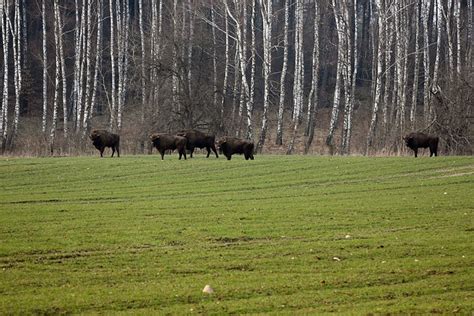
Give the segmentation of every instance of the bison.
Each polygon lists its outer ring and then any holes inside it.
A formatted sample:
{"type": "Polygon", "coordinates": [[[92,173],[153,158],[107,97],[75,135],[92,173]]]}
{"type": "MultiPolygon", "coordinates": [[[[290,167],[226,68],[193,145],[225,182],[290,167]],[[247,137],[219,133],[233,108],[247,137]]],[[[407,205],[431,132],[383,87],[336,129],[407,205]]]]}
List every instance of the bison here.
{"type": "Polygon", "coordinates": [[[168,134],[162,133],[155,133],[150,136],[153,146],[160,152],[162,160],[164,159],[164,155],[167,150],[173,150],[177,149],[179,154],[179,160],[183,155],[186,161],[186,146],[187,140],[185,137],[168,134]]]}
{"type": "Polygon", "coordinates": [[[429,147],[430,151],[430,156],[437,156],[438,147],[439,139],[437,136],[428,135],[420,132],[412,132],[404,137],[403,139],[408,147],[414,151],[415,156],[417,158],[418,148],[425,148],[429,147]]]}
{"type": "Polygon", "coordinates": [[[115,156],[114,155],[115,151],[117,151],[117,157],[120,157],[119,148],[120,140],[120,136],[116,134],[108,132],[107,130],[92,130],[92,131],[89,137],[93,141],[93,145],[100,151],[100,156],[103,157],[104,148],[109,147],[112,149],[112,153],[111,157],[115,156]]]}
{"type": "Polygon", "coordinates": [[[244,154],[245,159],[247,160],[249,159],[254,160],[253,152],[254,150],[254,143],[247,140],[236,138],[227,137],[219,141],[218,147],[220,152],[226,156],[227,160],[231,160],[232,154],[244,154]]]}
{"type": "Polygon", "coordinates": [[[208,135],[202,132],[195,130],[185,130],[177,133],[178,136],[186,137],[187,141],[187,145],[186,147],[190,152],[190,157],[193,158],[193,153],[195,148],[206,148],[207,152],[207,159],[211,152],[211,148],[215,154],[217,159],[218,157],[217,151],[215,145],[215,135],[208,135]]]}

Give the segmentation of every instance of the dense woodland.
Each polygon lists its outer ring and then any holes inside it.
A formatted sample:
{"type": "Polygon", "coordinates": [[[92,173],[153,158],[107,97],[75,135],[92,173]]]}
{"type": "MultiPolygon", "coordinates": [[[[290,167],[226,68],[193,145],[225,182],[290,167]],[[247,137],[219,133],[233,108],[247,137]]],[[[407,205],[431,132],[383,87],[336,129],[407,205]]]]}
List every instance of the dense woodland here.
{"type": "Polygon", "coordinates": [[[194,128],[220,136],[231,135],[254,140],[258,152],[335,154],[398,154],[404,151],[402,136],[414,130],[440,135],[442,154],[472,154],[474,113],[473,0],[155,0],[62,0],[0,0],[1,47],[0,62],[1,75],[0,144],[2,153],[11,154],[62,155],[79,154],[91,146],[87,136],[92,128],[105,128],[121,134],[123,153],[145,153],[149,146],[148,136],[153,132],[173,132],[183,129],[194,128]]]}

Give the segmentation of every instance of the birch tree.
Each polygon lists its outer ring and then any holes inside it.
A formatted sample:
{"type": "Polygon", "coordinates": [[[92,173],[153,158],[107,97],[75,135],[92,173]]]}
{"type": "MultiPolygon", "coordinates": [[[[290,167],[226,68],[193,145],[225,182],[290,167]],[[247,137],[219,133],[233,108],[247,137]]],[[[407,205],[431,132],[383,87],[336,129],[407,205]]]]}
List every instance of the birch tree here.
{"type": "Polygon", "coordinates": [[[58,32],[58,36],[59,44],[58,42],[60,65],[61,78],[62,94],[63,116],[63,138],[67,140],[68,138],[68,129],[67,106],[67,90],[66,73],[65,58],[64,54],[63,37],[63,25],[59,5],[59,3],[57,7],[54,11],[56,16],[58,32]]]}
{"type": "Polygon", "coordinates": [[[376,54],[374,51],[374,59],[377,59],[376,66],[376,75],[373,80],[375,80],[375,92],[370,123],[367,139],[366,153],[367,155],[371,146],[372,146],[378,119],[378,114],[381,98],[383,79],[383,69],[384,45],[385,41],[384,22],[385,17],[384,12],[382,6],[382,0],[376,0],[375,5],[377,16],[377,32],[378,36],[377,45],[377,49],[376,54]]]}
{"type": "Polygon", "coordinates": [[[13,25],[7,14],[8,23],[10,24],[9,28],[11,32],[13,43],[14,75],[15,102],[13,123],[12,130],[7,141],[7,147],[12,148],[13,144],[13,140],[16,135],[18,128],[20,113],[20,101],[22,86],[22,44],[21,31],[22,19],[20,13],[20,5],[19,0],[14,1],[14,18],[13,25]]]}
{"type": "Polygon", "coordinates": [[[292,114],[293,126],[292,135],[287,150],[287,154],[291,154],[294,148],[295,140],[296,142],[297,131],[302,119],[303,102],[304,100],[303,96],[304,80],[304,71],[303,48],[303,36],[304,32],[303,23],[303,15],[304,13],[302,0],[296,0],[295,15],[295,58],[294,75],[293,98],[293,116],[292,114]]]}
{"type": "Polygon", "coordinates": [[[9,34],[10,32],[8,20],[9,8],[9,0],[5,0],[0,2],[1,7],[0,7],[2,35],[3,59],[3,84],[2,105],[0,113],[0,123],[1,151],[4,152],[6,145],[6,140],[8,133],[8,116],[9,94],[8,84],[9,80],[9,69],[8,65],[9,59],[9,34]]]}
{"type": "Polygon", "coordinates": [[[54,27],[55,49],[55,80],[54,91],[53,106],[52,119],[50,131],[50,135],[49,143],[51,156],[54,152],[54,147],[56,138],[56,134],[58,111],[58,99],[60,80],[60,71],[61,67],[60,58],[60,52],[59,45],[61,33],[61,29],[60,24],[57,18],[59,15],[59,7],[58,0],[54,0],[53,6],[54,14],[54,27]]]}
{"type": "Polygon", "coordinates": [[[429,28],[428,29],[429,22],[430,0],[422,0],[422,9],[423,35],[423,46],[424,50],[423,61],[424,72],[423,95],[423,116],[425,124],[430,121],[429,114],[431,112],[430,105],[430,51],[429,28]]]}
{"type": "Polygon", "coordinates": [[[416,122],[416,116],[418,96],[419,69],[420,56],[419,52],[420,48],[419,38],[420,28],[419,29],[420,8],[418,3],[415,3],[414,18],[413,20],[415,24],[415,33],[414,64],[413,84],[412,89],[412,97],[410,113],[410,117],[411,129],[414,130],[416,122]]]}
{"type": "Polygon", "coordinates": [[[266,136],[268,125],[268,113],[270,105],[269,95],[270,97],[270,79],[272,59],[271,53],[272,41],[272,23],[273,15],[272,0],[259,0],[259,4],[263,23],[263,53],[264,57],[263,64],[263,78],[264,82],[263,109],[261,125],[260,136],[257,145],[257,150],[261,151],[265,143],[266,136]]]}
{"type": "Polygon", "coordinates": [[[333,103],[331,114],[329,130],[326,139],[326,145],[332,147],[334,134],[338,120],[340,104],[340,87],[342,79],[344,56],[343,52],[345,43],[344,40],[344,34],[343,23],[340,11],[336,0],[332,0],[332,5],[336,22],[336,26],[338,39],[337,59],[336,81],[335,85],[333,103]]]}
{"type": "Polygon", "coordinates": [[[96,46],[95,53],[96,51],[95,59],[94,74],[92,78],[93,82],[92,93],[91,95],[90,106],[86,107],[86,111],[84,115],[83,128],[83,137],[88,132],[89,124],[92,114],[95,108],[96,97],[97,93],[99,68],[100,66],[102,53],[101,49],[102,45],[102,1],[97,1],[97,10],[96,14],[97,24],[96,46]]]}
{"type": "Polygon", "coordinates": [[[43,96],[42,95],[43,100],[42,125],[42,133],[45,134],[47,125],[47,113],[48,97],[47,93],[48,81],[48,68],[47,51],[47,47],[46,16],[46,0],[42,0],[42,12],[41,10],[42,17],[42,46],[43,68],[43,90],[42,88],[43,96]]]}
{"type": "Polygon", "coordinates": [[[286,0],[284,6],[285,6],[284,21],[284,27],[283,34],[284,38],[283,47],[283,62],[282,69],[280,77],[280,91],[278,113],[277,120],[277,124],[276,145],[282,145],[283,131],[283,118],[285,103],[286,92],[286,88],[285,84],[288,65],[288,59],[289,41],[288,37],[289,29],[289,11],[290,5],[289,0],[286,0]]]}
{"type": "Polygon", "coordinates": [[[314,35],[313,51],[312,60],[312,79],[311,90],[308,99],[308,114],[306,134],[308,138],[305,144],[305,153],[307,154],[311,145],[313,141],[315,131],[316,119],[316,110],[318,106],[319,100],[318,94],[320,62],[319,35],[320,11],[318,1],[314,1],[314,27],[313,31],[314,35]]]}

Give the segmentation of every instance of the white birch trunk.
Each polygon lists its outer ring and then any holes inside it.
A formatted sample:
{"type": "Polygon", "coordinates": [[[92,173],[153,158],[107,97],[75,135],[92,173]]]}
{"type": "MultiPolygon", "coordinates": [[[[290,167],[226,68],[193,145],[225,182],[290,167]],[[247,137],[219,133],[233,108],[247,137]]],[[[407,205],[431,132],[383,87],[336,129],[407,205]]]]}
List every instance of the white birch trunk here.
{"type": "Polygon", "coordinates": [[[357,76],[358,55],[358,51],[357,47],[358,43],[358,30],[359,20],[358,15],[357,0],[353,0],[353,6],[354,16],[352,22],[349,10],[349,5],[351,1],[346,2],[344,6],[345,25],[350,25],[354,24],[354,34],[352,34],[351,27],[345,27],[347,53],[346,58],[346,84],[345,93],[346,97],[345,106],[344,121],[342,143],[342,154],[349,154],[350,150],[350,143],[352,131],[352,120],[355,97],[355,88],[357,76]]]}
{"type": "Polygon", "coordinates": [[[174,42],[173,49],[173,63],[172,86],[172,97],[174,109],[175,111],[179,111],[179,106],[177,97],[178,91],[178,77],[177,79],[178,66],[177,62],[178,56],[177,46],[178,36],[178,25],[177,21],[178,17],[177,10],[177,0],[173,0],[173,38],[174,42]]]}
{"type": "Polygon", "coordinates": [[[141,55],[141,109],[141,113],[140,120],[143,127],[145,116],[146,91],[145,68],[145,60],[146,56],[145,43],[145,39],[143,21],[143,0],[138,0],[139,12],[139,27],[140,33],[141,55]]]}
{"type": "Polygon", "coordinates": [[[83,136],[86,131],[84,125],[85,121],[87,121],[89,113],[89,109],[91,105],[91,96],[92,92],[91,87],[92,74],[91,73],[92,69],[91,60],[92,38],[92,5],[89,1],[86,6],[87,8],[87,22],[85,36],[86,51],[85,62],[85,73],[86,79],[84,110],[84,114],[82,120],[83,136]]]}
{"type": "Polygon", "coordinates": [[[443,13],[446,25],[446,32],[448,45],[447,54],[447,59],[449,66],[447,70],[449,74],[449,79],[453,81],[454,73],[456,70],[454,58],[454,45],[455,47],[454,39],[455,31],[453,27],[453,18],[451,14],[453,7],[453,0],[448,0],[447,5],[446,12],[443,7],[441,9],[443,13]]]}
{"type": "Polygon", "coordinates": [[[8,146],[12,146],[14,137],[16,136],[17,131],[19,122],[20,110],[20,100],[22,85],[22,50],[21,27],[21,20],[19,0],[16,0],[14,4],[14,24],[12,28],[10,25],[10,30],[12,35],[13,43],[14,72],[15,101],[13,124],[8,146]]]}
{"type": "Polygon", "coordinates": [[[257,150],[261,152],[265,143],[266,135],[268,126],[268,117],[270,88],[270,79],[272,59],[271,52],[272,42],[272,23],[273,15],[272,0],[259,0],[263,22],[263,43],[264,59],[263,63],[264,83],[264,97],[262,118],[261,125],[260,136],[257,145],[257,150]]]}
{"type": "Polygon", "coordinates": [[[374,51],[374,57],[376,60],[376,76],[374,77],[375,83],[375,92],[371,118],[367,139],[366,154],[367,156],[369,154],[369,150],[372,146],[378,119],[378,112],[380,104],[382,88],[383,68],[383,52],[385,40],[384,26],[384,22],[385,17],[383,13],[382,0],[376,0],[375,3],[377,15],[377,30],[378,38],[376,55],[374,51]]]}
{"type": "Polygon", "coordinates": [[[423,33],[423,39],[424,53],[423,57],[424,77],[424,82],[423,93],[424,97],[423,102],[423,116],[425,124],[429,122],[430,104],[430,75],[430,51],[429,30],[428,26],[429,22],[430,0],[423,0],[422,5],[422,11],[423,33]]]}
{"type": "Polygon", "coordinates": [[[313,52],[312,65],[312,79],[311,90],[310,95],[308,99],[308,119],[307,134],[308,138],[305,144],[305,154],[307,154],[312,143],[314,136],[316,120],[316,110],[318,106],[319,100],[318,94],[319,78],[320,61],[319,42],[319,27],[320,17],[319,6],[318,1],[314,1],[314,30],[313,28],[314,36],[313,52]]]}
{"type": "Polygon", "coordinates": [[[303,17],[304,13],[302,0],[296,0],[295,15],[295,58],[294,75],[293,98],[293,113],[292,117],[293,121],[293,129],[291,138],[287,150],[287,154],[291,154],[293,151],[299,125],[301,124],[303,105],[303,89],[304,71],[303,48],[303,36],[304,32],[303,23],[303,17]]]}
{"type": "Polygon", "coordinates": [[[229,24],[227,10],[224,10],[225,24],[225,59],[223,87],[221,104],[220,113],[220,129],[222,132],[224,125],[225,103],[227,95],[228,87],[227,88],[228,83],[229,65],[230,60],[229,55],[229,24]]]}
{"type": "Polygon", "coordinates": [[[80,43],[79,50],[80,48],[79,55],[75,58],[79,58],[80,62],[79,69],[78,79],[77,86],[78,84],[77,95],[77,110],[75,122],[76,132],[78,133],[80,131],[82,120],[81,122],[84,108],[84,70],[85,66],[86,42],[86,16],[87,8],[85,0],[82,4],[81,20],[80,25],[80,30],[79,34],[80,38],[79,43],[80,43]]]}
{"type": "MultiPolygon", "coordinates": [[[[458,76],[460,76],[461,72],[461,58],[462,60],[461,53],[461,28],[460,7],[460,1],[454,0],[454,16],[456,27],[456,40],[457,44],[456,51],[456,71],[458,76]]],[[[470,15],[473,12],[469,11],[468,11],[470,15]]]]}
{"type": "Polygon", "coordinates": [[[96,51],[95,62],[93,79],[92,96],[91,94],[90,106],[87,111],[84,115],[83,130],[83,137],[88,132],[90,119],[91,119],[95,106],[98,84],[98,75],[99,71],[102,52],[101,53],[102,37],[102,2],[98,0],[97,5],[97,20],[96,51]]]}
{"type": "Polygon", "coordinates": [[[338,36],[338,50],[337,54],[338,56],[337,61],[336,80],[334,94],[333,105],[332,109],[329,129],[328,134],[326,138],[326,145],[333,147],[333,139],[338,119],[339,114],[340,102],[340,88],[342,77],[341,79],[344,65],[344,43],[342,23],[339,11],[337,7],[337,0],[332,0],[333,9],[336,21],[336,25],[338,36]]]}
{"type": "Polygon", "coordinates": [[[43,104],[42,127],[42,133],[45,134],[47,125],[47,112],[48,98],[47,94],[48,78],[48,73],[47,50],[47,45],[46,22],[46,0],[42,0],[42,45],[43,69],[43,104]]]}
{"type": "Polygon", "coordinates": [[[416,123],[417,99],[418,93],[419,71],[419,66],[420,56],[419,52],[420,48],[419,39],[419,22],[420,16],[419,7],[418,3],[415,3],[414,18],[413,20],[415,24],[415,38],[414,59],[415,57],[414,64],[414,70],[412,92],[412,97],[410,113],[410,119],[411,129],[414,130],[416,123]]]}
{"type": "Polygon", "coordinates": [[[391,65],[393,37],[394,33],[393,28],[393,11],[389,5],[385,1],[384,14],[385,20],[384,24],[386,44],[385,49],[385,83],[383,100],[382,117],[382,121],[385,132],[387,131],[389,124],[389,117],[388,113],[389,107],[392,108],[390,100],[390,92],[393,96],[396,92],[392,90],[392,83],[394,80],[394,76],[392,76],[392,65],[391,65]]]}
{"type": "Polygon", "coordinates": [[[192,94],[192,62],[193,48],[194,26],[194,8],[192,8],[192,0],[188,0],[189,20],[189,26],[188,47],[187,61],[188,65],[188,71],[187,75],[189,96],[193,95],[192,94]]]}
{"type": "Polygon", "coordinates": [[[68,138],[68,131],[67,108],[67,86],[66,77],[65,60],[63,44],[63,34],[62,36],[63,27],[60,10],[59,11],[59,4],[56,11],[57,17],[56,16],[57,21],[59,34],[58,33],[59,39],[59,48],[61,71],[62,98],[63,112],[63,138],[66,139],[68,138]]]}
{"type": "Polygon", "coordinates": [[[54,24],[55,50],[55,80],[53,104],[52,123],[51,122],[50,137],[49,142],[51,155],[53,155],[56,136],[57,121],[58,111],[58,99],[60,80],[60,68],[61,70],[59,45],[60,39],[60,25],[57,19],[59,15],[58,0],[54,0],[54,17],[55,15],[54,24]]]}
{"type": "MultiPolygon", "coordinates": [[[[256,15],[255,0],[251,0],[252,4],[251,7],[252,9],[251,18],[251,66],[250,83],[249,100],[248,102],[249,112],[252,116],[254,107],[255,93],[255,83],[256,61],[256,34],[255,21],[256,15]]],[[[248,123],[246,136],[249,140],[253,138],[252,131],[252,125],[248,123]]]]}
{"type": "MultiPolygon", "coordinates": [[[[441,44],[443,28],[442,5],[442,1],[440,0],[436,0],[436,4],[437,22],[436,26],[437,28],[437,33],[436,52],[434,68],[433,75],[433,87],[436,87],[438,84],[439,76],[439,72],[441,49],[441,44]]],[[[432,112],[431,110],[430,114],[430,118],[431,118],[432,112]]]]}
{"type": "Polygon", "coordinates": [[[211,3],[211,25],[212,29],[213,51],[212,58],[213,80],[213,108],[217,110],[218,105],[217,104],[217,54],[216,50],[217,46],[216,31],[216,23],[213,0],[211,3]]]}
{"type": "Polygon", "coordinates": [[[3,85],[2,106],[0,116],[0,135],[1,141],[0,146],[2,153],[5,148],[6,143],[6,139],[8,132],[8,116],[9,94],[8,84],[9,74],[8,59],[9,61],[9,32],[10,34],[8,19],[8,12],[9,4],[8,0],[1,2],[2,6],[0,11],[1,17],[3,56],[3,85]]]}
{"type": "MultiPolygon", "coordinates": [[[[234,2],[234,7],[238,10],[237,23],[236,28],[238,28],[237,33],[241,37],[238,37],[239,42],[241,51],[239,51],[240,56],[240,65],[242,65],[243,71],[241,74],[242,77],[241,82],[247,81],[246,75],[247,67],[247,11],[246,0],[239,0],[234,2]],[[239,5],[242,7],[242,11],[240,10],[239,5]]],[[[239,121],[242,121],[243,112],[246,106],[246,101],[248,101],[248,95],[246,91],[240,94],[239,111],[239,121]]],[[[239,134],[241,127],[239,123],[239,134]]]]}
{"type": "Polygon", "coordinates": [[[116,124],[116,82],[115,59],[115,32],[114,21],[113,0],[109,0],[110,18],[110,49],[111,71],[111,96],[110,117],[110,121],[109,126],[111,130],[115,130],[116,124]]]}
{"type": "Polygon", "coordinates": [[[288,65],[288,55],[289,41],[288,37],[289,29],[289,11],[290,5],[289,0],[285,0],[285,21],[283,33],[284,41],[283,63],[282,68],[280,79],[280,92],[278,112],[277,121],[277,126],[276,145],[282,145],[283,131],[283,118],[285,103],[286,92],[286,88],[285,84],[288,65]]]}

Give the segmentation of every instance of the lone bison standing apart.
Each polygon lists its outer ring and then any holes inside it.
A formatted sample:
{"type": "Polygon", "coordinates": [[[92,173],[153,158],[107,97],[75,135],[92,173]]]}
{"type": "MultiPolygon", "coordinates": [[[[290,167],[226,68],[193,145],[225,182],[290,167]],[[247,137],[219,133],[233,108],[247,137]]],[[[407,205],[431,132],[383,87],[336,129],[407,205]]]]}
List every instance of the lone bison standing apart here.
{"type": "Polygon", "coordinates": [[[193,158],[193,153],[195,148],[206,148],[207,152],[207,158],[208,158],[212,150],[215,154],[217,159],[218,157],[217,151],[215,145],[215,135],[208,135],[202,132],[195,130],[185,130],[177,133],[178,136],[186,137],[187,141],[186,149],[190,151],[190,157],[193,158]]]}
{"type": "Polygon", "coordinates": [[[249,141],[237,138],[228,137],[221,140],[218,146],[220,151],[226,156],[227,160],[231,160],[232,154],[244,154],[245,159],[247,160],[249,159],[254,160],[253,152],[254,150],[254,144],[249,141]]]}
{"type": "Polygon", "coordinates": [[[116,134],[108,132],[107,130],[92,130],[92,131],[89,137],[93,142],[93,144],[100,152],[101,157],[103,157],[104,148],[109,147],[112,149],[112,153],[111,157],[115,156],[114,155],[115,151],[117,151],[117,157],[120,157],[119,148],[120,140],[120,136],[116,134]]]}
{"type": "Polygon", "coordinates": [[[149,136],[152,142],[154,147],[160,152],[162,160],[164,159],[164,155],[167,150],[173,150],[177,149],[179,154],[179,160],[183,155],[186,161],[186,146],[187,140],[185,137],[167,134],[161,133],[156,133],[149,136]]]}
{"type": "Polygon", "coordinates": [[[430,156],[437,156],[438,147],[439,139],[437,136],[433,136],[429,135],[419,132],[412,132],[403,138],[406,144],[406,146],[413,150],[416,158],[418,152],[418,148],[425,148],[429,147],[430,151],[430,156]]]}

